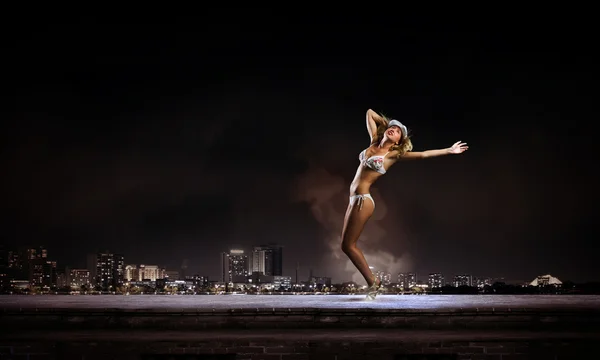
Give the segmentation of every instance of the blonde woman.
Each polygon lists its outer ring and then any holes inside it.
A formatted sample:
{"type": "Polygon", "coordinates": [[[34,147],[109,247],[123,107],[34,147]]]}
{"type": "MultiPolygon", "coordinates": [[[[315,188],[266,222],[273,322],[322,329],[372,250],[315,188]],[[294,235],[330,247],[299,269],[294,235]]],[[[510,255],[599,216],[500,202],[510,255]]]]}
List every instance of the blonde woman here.
{"type": "Polygon", "coordinates": [[[366,223],[373,213],[375,208],[375,202],[370,193],[370,187],[377,179],[383,175],[399,160],[422,159],[451,154],[460,154],[468,149],[467,143],[457,142],[448,148],[415,152],[411,151],[413,147],[406,126],[397,120],[391,120],[369,109],[366,115],[366,123],[371,145],[359,154],[360,163],[350,187],[350,195],[349,204],[345,216],[342,232],[342,250],[349,258],[365,279],[369,287],[367,299],[374,300],[381,285],[381,281],[371,271],[362,251],[357,247],[357,243],[366,223]]]}

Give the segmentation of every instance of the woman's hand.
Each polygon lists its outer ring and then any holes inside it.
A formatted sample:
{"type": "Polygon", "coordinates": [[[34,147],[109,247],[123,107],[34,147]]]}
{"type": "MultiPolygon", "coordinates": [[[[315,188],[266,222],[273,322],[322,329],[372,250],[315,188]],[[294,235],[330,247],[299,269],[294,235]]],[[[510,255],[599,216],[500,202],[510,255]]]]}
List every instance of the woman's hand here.
{"type": "Polygon", "coordinates": [[[449,153],[454,154],[458,154],[462,153],[468,149],[468,147],[466,143],[462,143],[461,141],[458,141],[449,148],[449,153]]]}

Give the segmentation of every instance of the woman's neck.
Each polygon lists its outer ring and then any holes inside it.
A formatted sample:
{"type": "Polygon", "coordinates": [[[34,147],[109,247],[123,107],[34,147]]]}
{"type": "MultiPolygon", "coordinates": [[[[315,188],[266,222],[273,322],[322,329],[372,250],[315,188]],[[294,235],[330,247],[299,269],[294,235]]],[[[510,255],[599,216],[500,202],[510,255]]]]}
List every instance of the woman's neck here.
{"type": "Polygon", "coordinates": [[[384,149],[389,150],[394,144],[393,142],[386,138],[385,138],[377,145],[378,149],[384,149]]]}

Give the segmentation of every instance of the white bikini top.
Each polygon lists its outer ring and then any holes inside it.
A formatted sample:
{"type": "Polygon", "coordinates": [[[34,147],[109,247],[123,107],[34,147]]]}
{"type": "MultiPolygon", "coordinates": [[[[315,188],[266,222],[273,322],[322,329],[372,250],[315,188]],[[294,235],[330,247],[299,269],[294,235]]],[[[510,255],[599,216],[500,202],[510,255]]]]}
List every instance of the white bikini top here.
{"type": "Polygon", "coordinates": [[[372,156],[365,160],[366,154],[366,149],[359,154],[359,158],[360,162],[369,168],[381,174],[385,174],[386,172],[384,165],[384,160],[385,156],[389,153],[389,151],[383,155],[376,155],[372,156]]]}

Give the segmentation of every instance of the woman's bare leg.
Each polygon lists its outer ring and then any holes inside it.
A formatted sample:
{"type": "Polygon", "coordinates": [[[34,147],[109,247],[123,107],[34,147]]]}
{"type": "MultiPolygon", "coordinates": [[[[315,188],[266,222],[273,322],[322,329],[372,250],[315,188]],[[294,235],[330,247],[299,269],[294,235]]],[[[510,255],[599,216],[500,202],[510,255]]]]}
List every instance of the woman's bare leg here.
{"type": "Polygon", "coordinates": [[[364,197],[361,209],[359,201],[355,201],[354,204],[350,203],[345,216],[342,234],[342,242],[341,246],[342,250],[349,258],[365,279],[370,287],[374,282],[374,278],[372,273],[362,251],[357,246],[357,242],[363,230],[366,223],[372,215],[374,210],[374,203],[369,199],[364,197]]]}

